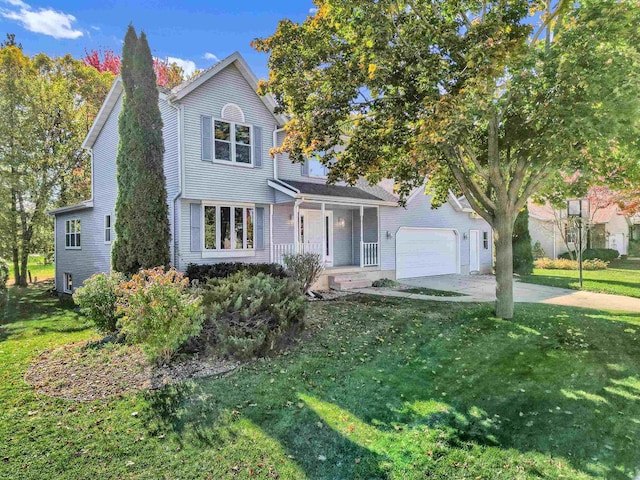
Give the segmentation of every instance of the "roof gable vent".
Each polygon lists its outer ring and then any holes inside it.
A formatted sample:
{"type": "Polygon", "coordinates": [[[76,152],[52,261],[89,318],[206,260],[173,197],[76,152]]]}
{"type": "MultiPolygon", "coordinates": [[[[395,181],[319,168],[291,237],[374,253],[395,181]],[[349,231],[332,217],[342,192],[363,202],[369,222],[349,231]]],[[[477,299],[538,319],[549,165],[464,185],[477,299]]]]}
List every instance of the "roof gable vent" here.
{"type": "Polygon", "coordinates": [[[225,105],[222,109],[221,114],[221,118],[228,121],[240,123],[245,123],[245,118],[244,114],[242,110],[238,105],[231,103],[225,105]]]}

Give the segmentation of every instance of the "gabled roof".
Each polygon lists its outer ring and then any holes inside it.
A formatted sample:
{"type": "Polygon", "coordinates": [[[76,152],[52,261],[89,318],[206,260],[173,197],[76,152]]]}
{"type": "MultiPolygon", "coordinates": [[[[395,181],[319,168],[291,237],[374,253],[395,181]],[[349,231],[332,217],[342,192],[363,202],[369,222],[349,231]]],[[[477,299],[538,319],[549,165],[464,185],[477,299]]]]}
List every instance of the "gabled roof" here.
{"type": "MultiPolygon", "coordinates": [[[[169,101],[179,101],[193,91],[232,64],[236,66],[242,75],[256,93],[258,88],[258,79],[240,53],[237,51],[202,72],[198,75],[188,80],[173,88],[169,96],[169,101]]],[[[274,116],[281,126],[287,122],[285,117],[274,113],[277,106],[276,102],[273,96],[269,94],[259,97],[267,108],[274,116]]]]}
{"type": "Polygon", "coordinates": [[[119,97],[123,90],[122,79],[118,76],[115,80],[93,123],[93,124],[82,145],[82,148],[87,149],[92,148],[107,120],[112,110],[115,106],[119,97]]]}
{"type": "Polygon", "coordinates": [[[545,221],[554,221],[556,217],[554,213],[553,207],[549,204],[540,205],[533,202],[529,200],[528,205],[529,216],[538,220],[545,221]]]}
{"type": "Polygon", "coordinates": [[[619,213],[619,209],[617,205],[611,205],[604,208],[600,208],[595,211],[593,215],[593,223],[597,224],[608,223],[614,217],[617,215],[622,215],[619,213]]]}

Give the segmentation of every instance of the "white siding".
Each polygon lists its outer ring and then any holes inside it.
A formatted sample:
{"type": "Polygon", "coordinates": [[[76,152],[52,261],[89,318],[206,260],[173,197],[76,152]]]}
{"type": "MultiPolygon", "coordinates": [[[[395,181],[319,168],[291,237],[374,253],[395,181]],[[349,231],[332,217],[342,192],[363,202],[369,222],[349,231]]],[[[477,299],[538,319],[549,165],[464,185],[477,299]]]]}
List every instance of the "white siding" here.
{"type": "Polygon", "coordinates": [[[545,253],[545,256],[549,258],[557,258],[558,255],[567,252],[567,248],[558,229],[553,221],[545,221],[537,219],[538,218],[529,217],[529,231],[532,243],[532,248],[536,242],[540,242],[540,244],[545,253]]]}
{"type": "MultiPolygon", "coordinates": [[[[94,207],[75,213],[59,214],[56,219],[57,224],[56,283],[58,291],[62,291],[64,271],[72,274],[75,287],[79,287],[88,277],[95,273],[110,271],[112,244],[104,243],[104,215],[112,215],[112,222],[115,223],[115,205],[117,193],[116,170],[116,160],[119,140],[118,129],[118,119],[122,105],[122,96],[121,94],[98,136],[93,147],[93,197],[94,207]],[[78,250],[64,250],[64,220],[72,218],[80,218],[82,227],[82,248],[78,250]]],[[[163,134],[165,146],[164,169],[167,182],[169,209],[169,220],[172,221],[172,208],[170,200],[178,192],[178,163],[177,118],[175,110],[169,106],[165,100],[160,100],[160,108],[164,123],[163,134]]]]}
{"type": "Polygon", "coordinates": [[[183,197],[191,199],[249,202],[267,204],[274,202],[274,192],[267,184],[267,180],[273,178],[273,164],[269,152],[272,142],[273,131],[276,127],[276,120],[236,67],[232,64],[192,92],[183,99],[184,111],[184,145],[185,179],[183,197]],[[235,103],[244,111],[245,123],[262,128],[262,168],[254,168],[201,161],[201,116],[205,115],[220,118],[222,109],[228,103],[235,103]]]}
{"type": "Polygon", "coordinates": [[[489,272],[493,262],[493,242],[491,228],[484,219],[472,219],[468,213],[456,212],[448,202],[435,210],[431,209],[431,196],[419,194],[409,201],[406,209],[402,207],[380,207],[381,239],[381,270],[395,270],[396,248],[396,235],[399,227],[416,227],[447,228],[457,230],[460,236],[460,251],[461,273],[469,273],[469,230],[480,230],[480,252],[481,272],[489,272]],[[489,232],[489,249],[484,249],[482,243],[482,232],[489,232]],[[387,238],[387,231],[392,236],[387,238]],[[463,238],[466,232],[467,238],[463,238]]]}

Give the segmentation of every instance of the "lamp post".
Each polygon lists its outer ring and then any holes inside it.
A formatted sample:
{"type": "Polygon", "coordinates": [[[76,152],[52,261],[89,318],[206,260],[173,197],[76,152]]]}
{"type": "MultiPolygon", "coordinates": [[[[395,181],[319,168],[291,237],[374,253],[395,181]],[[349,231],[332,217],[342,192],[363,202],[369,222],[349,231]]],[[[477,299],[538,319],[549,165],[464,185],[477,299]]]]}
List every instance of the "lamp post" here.
{"type": "Polygon", "coordinates": [[[569,219],[575,219],[578,225],[579,244],[578,249],[579,279],[580,288],[583,289],[583,238],[582,231],[584,218],[584,214],[589,215],[590,209],[589,200],[584,198],[579,199],[572,199],[567,201],[567,214],[569,219]]]}

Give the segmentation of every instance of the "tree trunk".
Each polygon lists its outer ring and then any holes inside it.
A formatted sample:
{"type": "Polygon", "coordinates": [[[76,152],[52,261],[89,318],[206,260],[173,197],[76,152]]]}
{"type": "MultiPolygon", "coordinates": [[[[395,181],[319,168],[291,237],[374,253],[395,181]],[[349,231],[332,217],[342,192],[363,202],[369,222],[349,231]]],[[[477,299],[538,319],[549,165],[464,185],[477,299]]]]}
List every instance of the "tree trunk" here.
{"type": "Polygon", "coordinates": [[[513,221],[509,219],[507,214],[503,214],[496,218],[496,222],[494,228],[494,236],[496,247],[496,300],[495,313],[498,318],[507,319],[512,319],[514,314],[513,291],[513,248],[512,244],[513,230],[513,221]]]}
{"type": "Polygon", "coordinates": [[[28,286],[27,277],[28,279],[27,273],[28,267],[29,249],[23,245],[21,253],[21,263],[20,280],[19,284],[16,277],[16,285],[24,287],[28,286]]]}

